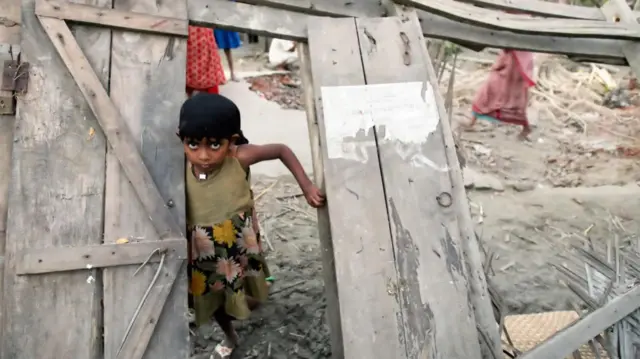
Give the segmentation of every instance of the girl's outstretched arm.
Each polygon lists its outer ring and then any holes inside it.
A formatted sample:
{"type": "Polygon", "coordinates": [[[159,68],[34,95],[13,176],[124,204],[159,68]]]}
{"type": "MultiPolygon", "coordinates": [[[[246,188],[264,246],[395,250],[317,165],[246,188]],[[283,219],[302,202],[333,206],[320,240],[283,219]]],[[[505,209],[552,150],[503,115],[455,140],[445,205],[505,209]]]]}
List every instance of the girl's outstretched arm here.
{"type": "Polygon", "coordinates": [[[248,144],[238,146],[237,151],[237,158],[246,169],[253,165],[265,161],[274,160],[279,159],[287,167],[294,177],[302,190],[309,204],[314,207],[321,207],[325,200],[324,196],[316,186],[312,182],[307,175],[298,159],[290,148],[283,144],[277,144],[257,145],[248,144]]]}

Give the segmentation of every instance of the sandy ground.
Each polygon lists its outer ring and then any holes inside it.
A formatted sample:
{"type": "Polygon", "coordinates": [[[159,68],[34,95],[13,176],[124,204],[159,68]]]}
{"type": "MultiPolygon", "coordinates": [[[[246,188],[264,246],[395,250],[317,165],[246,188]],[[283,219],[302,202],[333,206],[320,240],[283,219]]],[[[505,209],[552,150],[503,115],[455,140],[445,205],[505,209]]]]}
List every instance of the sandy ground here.
{"type": "MultiPolygon", "coordinates": [[[[578,300],[564,287],[550,262],[563,264],[558,247],[583,244],[588,240],[605,241],[615,235],[625,241],[635,241],[640,228],[639,158],[626,156],[617,151],[615,138],[599,132],[584,136],[571,123],[559,130],[556,123],[541,115],[537,119],[533,142],[525,143],[515,140],[518,128],[481,124],[474,130],[461,132],[469,169],[465,173],[472,215],[477,224],[476,231],[487,251],[494,253],[492,265],[496,285],[511,314],[568,309],[578,300]],[[597,146],[580,146],[571,140],[578,139],[597,146]],[[613,218],[623,226],[611,226],[613,218]]],[[[263,233],[268,241],[268,261],[277,280],[273,286],[270,301],[255,312],[252,318],[237,325],[242,342],[234,357],[239,358],[330,358],[329,336],[324,317],[325,309],[315,211],[307,206],[292,178],[280,163],[257,165],[254,170],[255,191],[260,197],[257,203],[263,233]]],[[[283,142],[292,147],[307,170],[312,170],[304,111],[284,109],[250,90],[246,81],[225,85],[221,92],[238,103],[243,114],[243,127],[248,138],[255,143],[283,142]]],[[[214,325],[194,329],[194,358],[205,359],[222,337],[214,325]]],[[[248,60],[239,76],[246,77],[256,76],[248,60]]]]}

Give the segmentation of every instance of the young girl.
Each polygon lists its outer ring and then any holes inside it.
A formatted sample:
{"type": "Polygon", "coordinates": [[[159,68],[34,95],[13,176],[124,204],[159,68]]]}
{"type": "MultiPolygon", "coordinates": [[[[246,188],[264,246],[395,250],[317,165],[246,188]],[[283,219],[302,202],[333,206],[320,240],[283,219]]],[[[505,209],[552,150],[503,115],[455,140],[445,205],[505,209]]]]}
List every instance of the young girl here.
{"type": "Polygon", "coordinates": [[[518,136],[526,141],[531,131],[526,112],[529,98],[529,88],[536,85],[533,79],[534,66],[533,61],[533,53],[524,51],[510,50],[503,50],[492,67],[489,77],[477,93],[472,105],[472,116],[471,127],[475,124],[478,118],[495,122],[509,123],[522,126],[522,131],[518,136]]]}
{"type": "Polygon", "coordinates": [[[213,33],[212,29],[203,27],[189,26],[187,47],[186,80],[186,92],[189,97],[195,91],[217,94],[219,93],[219,86],[224,84],[226,80],[217,45],[213,33]]]}
{"type": "Polygon", "coordinates": [[[247,319],[251,310],[267,298],[267,288],[259,245],[252,224],[253,199],[247,178],[249,166],[264,161],[280,159],[296,179],[310,205],[317,207],[324,205],[324,197],[307,176],[295,155],[287,146],[279,144],[259,145],[249,145],[240,128],[240,112],[233,102],[220,95],[200,93],[186,100],[181,109],[178,135],[183,143],[188,164],[186,170],[187,213],[190,274],[190,291],[193,297],[196,325],[201,325],[213,317],[225,334],[225,339],[216,347],[212,357],[218,359],[229,358],[239,341],[231,320],[247,319]]]}

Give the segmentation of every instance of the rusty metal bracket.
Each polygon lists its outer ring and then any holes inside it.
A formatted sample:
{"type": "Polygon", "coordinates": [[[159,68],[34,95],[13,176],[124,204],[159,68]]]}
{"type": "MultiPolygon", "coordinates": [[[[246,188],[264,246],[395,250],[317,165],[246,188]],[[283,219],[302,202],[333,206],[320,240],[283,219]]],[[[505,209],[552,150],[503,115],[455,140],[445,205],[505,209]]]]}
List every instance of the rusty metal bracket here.
{"type": "Polygon", "coordinates": [[[410,41],[406,33],[404,32],[400,32],[400,37],[404,45],[403,61],[406,66],[409,66],[411,63],[411,55],[410,51],[411,51],[410,41]]]}
{"type": "Polygon", "coordinates": [[[0,90],[5,91],[12,91],[19,94],[27,92],[28,88],[29,72],[30,64],[27,62],[20,63],[20,60],[5,60],[4,62],[2,74],[2,81],[0,90]]]}
{"type": "Polygon", "coordinates": [[[0,90],[0,115],[8,115],[10,116],[15,114],[15,102],[14,97],[12,92],[1,92],[0,90]]]}
{"type": "Polygon", "coordinates": [[[26,93],[28,89],[28,85],[30,64],[26,62],[25,63],[21,63],[18,55],[18,59],[4,61],[0,81],[0,115],[15,115],[16,111],[16,94],[21,94],[26,93]]]}

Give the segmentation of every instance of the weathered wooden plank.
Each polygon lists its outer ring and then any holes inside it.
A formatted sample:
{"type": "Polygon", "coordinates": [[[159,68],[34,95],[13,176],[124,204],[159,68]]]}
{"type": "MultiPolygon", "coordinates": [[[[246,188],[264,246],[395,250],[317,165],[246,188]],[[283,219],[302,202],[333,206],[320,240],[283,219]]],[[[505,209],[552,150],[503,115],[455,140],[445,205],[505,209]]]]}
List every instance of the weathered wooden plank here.
{"type": "Polygon", "coordinates": [[[87,5],[55,0],[37,0],[36,5],[36,13],[37,15],[90,24],[145,32],[174,35],[183,36],[188,36],[188,21],[185,19],[177,19],[169,17],[155,16],[146,14],[108,9],[87,5]]]}
{"type": "MultiPolygon", "coordinates": [[[[4,312],[4,335],[0,348],[0,358],[100,358],[100,292],[95,270],[81,272],[22,277],[15,276],[17,251],[29,248],[33,249],[50,247],[100,244],[102,231],[106,142],[91,111],[34,14],[35,0],[22,1],[22,31],[21,60],[31,63],[28,93],[18,97],[17,124],[14,134],[11,177],[8,206],[4,300],[1,307],[4,312]]],[[[99,85],[108,83],[110,30],[78,27],[75,30],[79,45],[88,53],[87,69],[93,68],[100,75],[96,79],[99,85]]],[[[86,1],[98,6],[111,6],[110,1],[86,1]]]]}
{"type": "Polygon", "coordinates": [[[322,18],[309,22],[309,42],[317,115],[320,131],[328,209],[331,219],[331,233],[336,272],[345,358],[406,358],[400,308],[396,292],[397,278],[380,173],[373,131],[359,133],[357,138],[345,139],[341,137],[339,127],[343,123],[333,90],[349,85],[363,85],[365,81],[354,19],[338,19],[322,18]]]}
{"type": "Polygon", "coordinates": [[[379,1],[357,1],[331,0],[240,0],[240,2],[251,4],[264,6],[324,16],[342,16],[346,13],[352,14],[350,16],[356,17],[360,16],[365,17],[378,17],[384,15],[384,8],[379,1]]]}
{"type": "Polygon", "coordinates": [[[508,48],[538,52],[565,54],[569,56],[595,57],[600,61],[606,61],[610,59],[623,59],[622,46],[630,42],[623,40],[580,38],[571,38],[552,36],[542,36],[531,34],[489,29],[456,21],[442,16],[423,11],[417,11],[423,32],[425,36],[457,42],[461,41],[469,45],[480,47],[508,48]]]}
{"type": "Polygon", "coordinates": [[[0,8],[2,11],[0,14],[0,44],[9,44],[16,45],[20,43],[20,36],[21,30],[20,26],[21,22],[21,0],[0,0],[0,8]]]}
{"type": "MultiPolygon", "coordinates": [[[[464,23],[424,11],[418,11],[424,36],[448,40],[477,50],[485,47],[510,48],[540,52],[563,54],[577,58],[582,61],[602,62],[616,64],[624,64],[626,60],[621,47],[629,42],[615,39],[573,38],[525,33],[517,33],[500,29],[492,29],[471,24],[464,23]]],[[[359,4],[370,6],[366,10],[358,12],[343,6],[332,6],[319,1],[315,1],[309,7],[306,0],[242,0],[242,2],[253,3],[308,14],[321,16],[352,17],[382,16],[384,11],[379,9],[379,2],[363,2],[359,4]]],[[[231,22],[239,29],[248,22],[256,22],[260,17],[231,22]]],[[[296,33],[297,26],[286,30],[278,30],[284,33],[292,32],[296,33]]]]}
{"type": "MultiPolygon", "coordinates": [[[[603,16],[607,18],[607,21],[613,22],[620,21],[624,23],[631,24],[639,29],[637,14],[633,12],[624,0],[609,0],[600,9],[603,16]]],[[[640,76],[640,44],[636,42],[630,42],[621,48],[624,54],[630,67],[636,76],[640,76]]]]}
{"type": "Polygon", "coordinates": [[[428,82],[425,61],[418,45],[423,39],[417,28],[397,17],[383,18],[356,19],[367,87],[356,91],[347,100],[357,96],[358,92],[365,89],[375,130],[392,237],[394,242],[395,259],[401,285],[399,289],[405,332],[405,341],[408,358],[480,358],[480,348],[473,311],[470,306],[462,249],[454,211],[440,205],[437,199],[451,193],[451,184],[438,111],[433,88],[428,82]]]}
{"type": "Polygon", "coordinates": [[[518,357],[522,359],[562,359],[567,357],[574,351],[591,339],[600,334],[605,330],[640,308],[640,287],[635,287],[628,292],[615,298],[601,307],[586,315],[570,326],[557,333],[553,336],[529,351],[518,357]]]}
{"type": "MultiPolygon", "coordinates": [[[[323,266],[323,274],[325,293],[327,304],[327,319],[329,326],[332,351],[332,357],[338,359],[344,359],[342,331],[340,320],[339,302],[336,273],[333,251],[333,244],[331,236],[331,230],[329,213],[326,206],[317,210],[319,236],[322,250],[321,255],[323,266]]],[[[304,87],[303,91],[311,151],[315,184],[325,193],[324,160],[322,153],[321,140],[316,109],[316,98],[320,99],[314,87],[312,72],[311,58],[308,44],[300,43],[298,47],[302,77],[304,87]]]]}
{"type": "Polygon", "coordinates": [[[189,0],[188,5],[189,20],[192,24],[209,27],[218,27],[227,29],[252,33],[263,36],[277,37],[297,41],[306,41],[307,35],[307,23],[313,16],[302,13],[272,8],[265,6],[257,6],[223,0],[189,0]]]}
{"type": "MultiPolygon", "coordinates": [[[[2,343],[3,323],[3,312],[1,308],[5,308],[2,296],[4,285],[5,247],[6,243],[6,227],[8,200],[8,191],[11,175],[11,161],[12,153],[15,116],[4,115],[0,115],[0,344],[2,343]]],[[[0,44],[0,64],[5,60],[10,60],[16,57],[18,52],[18,46],[7,45],[0,44]]],[[[0,97],[6,96],[9,97],[13,95],[9,92],[0,91],[0,97]]]]}
{"type": "Polygon", "coordinates": [[[37,274],[88,269],[137,264],[141,264],[148,260],[153,263],[159,261],[161,254],[166,254],[167,259],[186,259],[187,255],[184,239],[166,239],[162,241],[132,243],[122,244],[109,244],[82,246],[51,247],[40,249],[26,249],[16,254],[16,274],[20,275],[29,274],[37,274]]]}
{"type": "MultiPolygon", "coordinates": [[[[113,31],[112,53],[111,99],[125,120],[126,126],[132,135],[132,146],[141,154],[142,160],[165,202],[170,205],[170,218],[181,230],[185,228],[184,151],[175,133],[181,105],[185,98],[186,40],[181,38],[134,33],[126,31],[113,31]]],[[[137,281],[129,280],[137,266],[109,268],[103,271],[104,285],[105,359],[184,358],[189,357],[187,310],[187,282],[184,261],[167,260],[159,270],[158,264],[148,265],[136,275],[137,281]],[[130,324],[149,285],[153,280],[158,270],[160,275],[140,310],[133,325],[130,324]]],[[[143,241],[156,241],[156,231],[140,202],[133,199],[138,189],[130,184],[131,176],[125,167],[115,161],[113,155],[119,156],[115,148],[108,150],[105,214],[105,238],[113,240],[120,237],[136,237],[143,241]]],[[[187,19],[187,1],[124,0],[114,3],[114,10],[187,19]]]]}
{"type": "MultiPolygon", "coordinates": [[[[483,351],[483,358],[496,358],[502,356],[502,348],[500,336],[495,320],[491,301],[488,291],[484,270],[483,261],[470,212],[468,201],[454,139],[449,121],[440,121],[442,134],[449,171],[451,184],[452,208],[456,214],[455,218],[449,216],[449,234],[455,237],[460,236],[463,247],[464,261],[468,268],[467,273],[468,287],[471,292],[470,299],[473,309],[483,351]]],[[[426,60],[430,58],[424,39],[419,39],[414,43],[414,50],[422,52],[428,81],[434,88],[438,87],[437,78],[431,61],[426,60]]],[[[415,10],[399,11],[398,7],[393,7],[394,14],[403,18],[414,26],[418,27],[418,18],[415,10]]],[[[441,118],[447,118],[445,104],[440,92],[434,92],[438,112],[441,118]]]]}
{"type": "Polygon", "coordinates": [[[460,0],[463,2],[486,8],[506,11],[510,11],[548,17],[565,18],[593,20],[606,20],[597,8],[565,4],[558,2],[552,2],[536,0],[460,0]]]}
{"type": "Polygon", "coordinates": [[[538,35],[552,35],[570,37],[606,38],[621,39],[640,39],[640,30],[619,23],[615,24],[591,20],[574,20],[543,18],[534,18],[528,15],[508,14],[480,8],[459,2],[447,0],[396,0],[397,3],[423,10],[465,23],[474,24],[491,29],[498,29],[520,33],[534,33],[538,35]]]}

